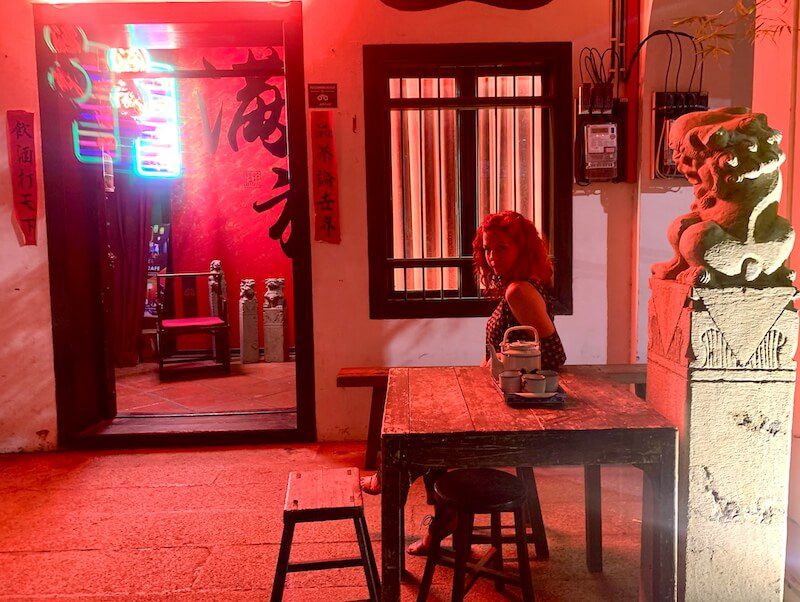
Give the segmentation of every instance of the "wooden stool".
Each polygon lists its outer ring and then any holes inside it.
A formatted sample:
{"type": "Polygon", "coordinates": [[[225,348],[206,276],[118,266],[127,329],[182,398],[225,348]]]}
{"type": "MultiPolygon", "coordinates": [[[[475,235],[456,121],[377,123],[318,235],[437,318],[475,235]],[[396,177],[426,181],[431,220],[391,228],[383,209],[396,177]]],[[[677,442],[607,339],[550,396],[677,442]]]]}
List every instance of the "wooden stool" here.
{"type": "Polygon", "coordinates": [[[452,600],[461,601],[480,575],[487,575],[493,578],[498,591],[503,589],[506,583],[520,585],[524,602],[534,600],[533,586],[526,541],[524,508],[527,497],[525,483],[512,475],[495,469],[477,468],[450,471],[437,479],[434,488],[437,503],[435,516],[431,524],[432,541],[418,596],[418,602],[426,600],[430,589],[436,564],[442,563],[440,542],[444,535],[444,512],[448,510],[457,512],[457,525],[453,537],[455,553],[452,600]],[[491,514],[492,548],[478,563],[469,567],[474,574],[470,582],[465,586],[465,578],[472,539],[475,514],[491,514]],[[518,578],[503,571],[501,522],[500,517],[502,512],[513,512],[519,572],[518,578]],[[492,568],[486,567],[491,562],[492,568]]]}
{"type": "Polygon", "coordinates": [[[370,470],[377,468],[377,457],[380,445],[381,425],[388,382],[389,369],[382,367],[356,367],[352,368],[342,368],[337,375],[337,387],[371,387],[372,391],[365,464],[365,469],[370,470]]]}
{"type": "Polygon", "coordinates": [[[380,582],[363,510],[363,503],[357,467],[339,469],[291,472],[289,476],[284,513],[284,526],[271,598],[271,602],[278,602],[282,599],[287,573],[359,566],[363,566],[371,600],[380,600],[380,582]],[[360,550],[360,557],[289,563],[293,534],[296,523],[335,520],[353,519],[360,550]]]}
{"type": "MultiPolygon", "coordinates": [[[[537,560],[549,560],[549,550],[543,517],[538,495],[538,491],[532,467],[517,467],[516,472],[517,476],[522,482],[525,488],[527,497],[524,507],[526,525],[530,525],[530,533],[526,533],[526,541],[533,544],[537,560]]],[[[493,543],[492,534],[485,534],[486,527],[477,527],[472,539],[473,543],[493,543]]],[[[515,535],[502,535],[502,543],[515,543],[515,535]]]]}

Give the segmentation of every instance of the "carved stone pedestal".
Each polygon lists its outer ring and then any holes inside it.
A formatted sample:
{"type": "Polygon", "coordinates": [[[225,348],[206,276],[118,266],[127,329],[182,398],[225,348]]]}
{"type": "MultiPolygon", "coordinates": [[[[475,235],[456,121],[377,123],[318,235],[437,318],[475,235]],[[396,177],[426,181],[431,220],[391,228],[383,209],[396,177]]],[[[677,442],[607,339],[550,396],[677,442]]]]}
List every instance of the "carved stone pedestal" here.
{"type": "Polygon", "coordinates": [[[651,279],[652,296],[649,307],[647,389],[648,402],[679,427],[678,550],[678,600],[705,601],[711,600],[780,601],[783,597],[791,423],[796,364],[793,360],[797,345],[798,316],[792,305],[794,287],[750,288],[695,288],[672,281],[651,279]]]}
{"type": "Polygon", "coordinates": [[[275,307],[275,308],[264,306],[263,310],[264,326],[264,335],[265,361],[270,362],[284,362],[284,311],[283,307],[275,307]]]}
{"type": "Polygon", "coordinates": [[[266,278],[265,283],[265,294],[264,298],[263,317],[265,362],[285,362],[284,353],[284,307],[285,299],[284,294],[285,278],[266,278]]]}
{"type": "Polygon", "coordinates": [[[242,364],[259,362],[258,327],[258,302],[255,296],[255,281],[251,279],[245,279],[241,281],[240,290],[239,315],[240,354],[242,364]]]}

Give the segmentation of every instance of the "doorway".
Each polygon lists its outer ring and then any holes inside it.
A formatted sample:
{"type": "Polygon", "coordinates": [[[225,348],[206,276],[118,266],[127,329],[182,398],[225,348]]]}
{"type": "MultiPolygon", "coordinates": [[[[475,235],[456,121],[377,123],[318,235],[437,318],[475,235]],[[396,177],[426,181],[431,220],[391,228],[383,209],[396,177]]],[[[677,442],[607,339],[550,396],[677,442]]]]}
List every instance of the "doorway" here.
{"type": "Polygon", "coordinates": [[[115,445],[310,440],[315,438],[313,339],[301,11],[299,1],[276,5],[245,3],[34,5],[53,312],[59,438],[62,445],[115,445]]]}

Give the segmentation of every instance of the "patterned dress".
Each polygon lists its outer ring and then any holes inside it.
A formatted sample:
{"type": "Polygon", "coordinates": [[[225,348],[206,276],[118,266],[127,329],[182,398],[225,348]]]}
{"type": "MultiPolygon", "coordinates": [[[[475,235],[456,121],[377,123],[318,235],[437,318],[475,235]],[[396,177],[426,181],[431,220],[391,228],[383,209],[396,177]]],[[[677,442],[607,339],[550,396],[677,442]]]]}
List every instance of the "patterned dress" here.
{"type": "MultiPolygon", "coordinates": [[[[486,342],[493,345],[498,352],[505,333],[507,329],[520,324],[514,315],[505,297],[501,301],[488,320],[486,328],[486,342]]],[[[555,370],[565,363],[566,357],[558,332],[554,331],[551,335],[540,339],[542,358],[542,369],[555,370]]],[[[552,297],[545,287],[535,280],[528,280],[543,297],[548,315],[552,321],[554,317],[552,309],[552,297]]],[[[511,333],[510,340],[516,340],[528,338],[525,333],[511,333]]],[[[489,359],[487,350],[485,358],[489,359]]]]}

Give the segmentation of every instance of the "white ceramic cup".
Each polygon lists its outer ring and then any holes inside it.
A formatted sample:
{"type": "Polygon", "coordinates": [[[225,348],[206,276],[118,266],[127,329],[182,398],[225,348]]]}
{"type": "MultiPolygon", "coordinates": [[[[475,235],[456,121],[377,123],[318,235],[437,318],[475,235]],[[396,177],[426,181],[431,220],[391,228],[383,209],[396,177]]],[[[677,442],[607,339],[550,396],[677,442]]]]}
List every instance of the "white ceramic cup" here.
{"type": "Polygon", "coordinates": [[[548,370],[541,370],[537,373],[545,377],[546,382],[545,387],[545,392],[556,392],[558,389],[558,374],[556,371],[548,370]]]}
{"type": "Polygon", "coordinates": [[[546,377],[540,374],[526,374],[522,376],[522,386],[524,391],[530,393],[544,393],[546,385],[546,377]]]}
{"type": "Polygon", "coordinates": [[[521,389],[520,371],[512,370],[510,371],[505,371],[500,373],[499,378],[500,389],[505,393],[518,393],[521,389]]]}

